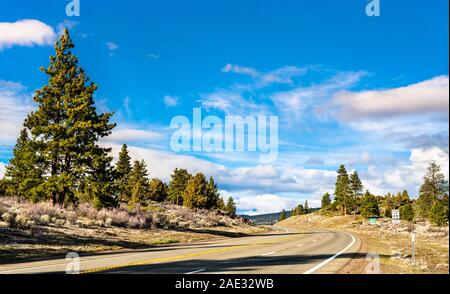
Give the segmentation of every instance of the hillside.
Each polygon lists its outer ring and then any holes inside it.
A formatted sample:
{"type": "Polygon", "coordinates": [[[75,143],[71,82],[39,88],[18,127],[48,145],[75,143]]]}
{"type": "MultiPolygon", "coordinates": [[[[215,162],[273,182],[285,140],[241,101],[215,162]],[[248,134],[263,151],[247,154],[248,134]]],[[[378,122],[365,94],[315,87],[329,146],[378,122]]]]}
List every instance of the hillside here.
{"type": "MultiPolygon", "coordinates": [[[[248,215],[243,215],[241,216],[250,220],[254,223],[258,225],[272,225],[278,222],[279,219],[282,212],[278,212],[274,213],[264,214],[250,216],[248,215]]],[[[286,211],[286,215],[289,219],[291,215],[291,211],[286,211]]],[[[310,211],[317,211],[320,209],[316,208],[311,208],[310,211]]]]}
{"type": "Polygon", "coordinates": [[[47,202],[34,204],[11,197],[0,197],[0,263],[4,263],[36,257],[42,258],[48,256],[65,254],[70,251],[81,253],[86,253],[137,248],[173,243],[186,243],[219,237],[236,237],[266,230],[257,226],[251,225],[248,220],[241,217],[233,218],[219,212],[197,209],[190,209],[180,206],[158,203],[154,203],[147,207],[130,209],[125,207],[97,210],[88,204],[81,204],[76,208],[60,208],[47,202]]]}
{"type": "MultiPolygon", "coordinates": [[[[277,212],[277,213],[264,214],[251,216],[247,215],[243,215],[241,216],[250,220],[255,224],[260,225],[272,225],[278,222],[281,212],[277,212]]],[[[287,217],[290,217],[290,211],[286,212],[287,217]]]]}
{"type": "Polygon", "coordinates": [[[357,235],[362,240],[361,255],[355,257],[349,265],[340,272],[345,273],[366,273],[369,268],[366,256],[370,253],[379,256],[380,268],[381,273],[449,273],[449,227],[435,227],[426,222],[409,223],[404,221],[399,225],[393,225],[391,219],[381,218],[376,225],[370,225],[366,219],[360,216],[349,215],[345,216],[333,215],[322,215],[317,212],[310,214],[292,217],[278,223],[274,226],[309,229],[318,228],[343,230],[357,235]],[[412,265],[411,252],[411,233],[415,231],[416,245],[415,249],[416,257],[416,263],[412,265]]]}

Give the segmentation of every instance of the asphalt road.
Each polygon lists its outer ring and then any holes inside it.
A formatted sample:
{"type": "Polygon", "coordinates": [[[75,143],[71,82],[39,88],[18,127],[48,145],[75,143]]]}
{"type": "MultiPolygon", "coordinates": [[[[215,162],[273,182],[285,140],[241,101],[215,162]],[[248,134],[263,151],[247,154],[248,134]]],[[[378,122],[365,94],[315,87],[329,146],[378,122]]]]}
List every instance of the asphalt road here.
{"type": "MultiPolygon", "coordinates": [[[[86,256],[81,256],[79,266],[81,273],[166,273],[180,274],[209,273],[234,274],[294,274],[335,273],[345,266],[359,249],[360,241],[357,237],[344,232],[325,230],[297,230],[281,228],[277,228],[272,232],[240,238],[224,238],[210,241],[187,244],[175,244],[128,251],[86,256]]],[[[64,259],[45,260],[4,265],[0,265],[0,274],[43,273],[65,273],[67,266],[73,264],[64,259]]]]}

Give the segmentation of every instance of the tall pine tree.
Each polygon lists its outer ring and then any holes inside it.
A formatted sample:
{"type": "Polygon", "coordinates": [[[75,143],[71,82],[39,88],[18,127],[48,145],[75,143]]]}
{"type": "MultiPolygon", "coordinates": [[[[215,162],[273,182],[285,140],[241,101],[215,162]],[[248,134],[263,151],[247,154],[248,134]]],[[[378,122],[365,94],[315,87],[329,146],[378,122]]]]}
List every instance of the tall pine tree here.
{"type": "Polygon", "coordinates": [[[341,211],[343,215],[347,215],[348,205],[348,200],[350,192],[349,182],[349,178],[346,169],[344,165],[340,165],[340,166],[337,172],[338,174],[335,186],[335,201],[337,206],[341,211]]]}
{"type": "Polygon", "coordinates": [[[432,213],[435,212],[439,214],[441,213],[441,207],[447,207],[448,211],[448,195],[449,187],[444,175],[441,171],[440,166],[435,163],[431,163],[427,169],[422,186],[420,188],[420,192],[419,197],[417,201],[417,207],[418,213],[420,217],[428,219],[432,217],[432,213]],[[437,207],[436,209],[432,210],[433,207],[437,207]]]}
{"type": "Polygon", "coordinates": [[[35,151],[34,142],[29,139],[28,130],[24,127],[20,133],[13,151],[13,157],[10,161],[6,169],[5,178],[5,189],[7,194],[25,198],[34,202],[41,200],[45,197],[42,185],[43,181],[43,165],[35,151]]]}
{"type": "Polygon", "coordinates": [[[350,176],[349,181],[350,195],[349,193],[348,200],[348,205],[347,205],[353,214],[356,214],[358,211],[359,202],[360,202],[362,194],[361,193],[363,190],[363,185],[361,181],[357,172],[358,171],[354,171],[350,176]]]}
{"type": "Polygon", "coordinates": [[[167,189],[166,185],[159,179],[155,178],[150,181],[149,190],[149,199],[153,201],[162,202],[166,201],[167,197],[167,189]]]}
{"type": "Polygon", "coordinates": [[[329,193],[328,192],[324,194],[321,201],[321,210],[323,210],[324,211],[329,209],[331,205],[331,198],[329,193]]]}
{"type": "Polygon", "coordinates": [[[207,201],[206,208],[209,209],[219,209],[221,196],[220,198],[220,196],[217,185],[214,180],[213,177],[210,177],[207,187],[207,201]]]}
{"type": "Polygon", "coordinates": [[[72,52],[74,45],[66,28],[54,47],[56,55],[50,56],[50,64],[46,69],[40,68],[48,77],[48,84],[37,90],[34,99],[38,106],[37,110],[31,113],[27,118],[25,124],[32,134],[32,140],[45,168],[43,172],[45,176],[44,189],[53,202],[62,205],[66,202],[76,202],[76,197],[84,195],[86,185],[91,186],[95,183],[97,193],[103,194],[95,196],[101,202],[112,195],[106,195],[105,183],[99,182],[96,173],[108,173],[110,159],[107,155],[110,149],[100,147],[97,143],[99,139],[110,134],[115,125],[110,123],[111,113],[98,114],[94,105],[93,95],[97,88],[96,84],[90,83],[84,71],[78,64],[78,59],[72,52]]]}
{"type": "Polygon", "coordinates": [[[187,184],[189,180],[192,176],[188,172],[186,169],[180,169],[176,168],[171,176],[171,180],[169,184],[168,197],[169,201],[174,204],[179,205],[183,205],[183,194],[186,188],[187,184]]]}
{"type": "Polygon", "coordinates": [[[129,190],[128,184],[132,169],[131,162],[131,158],[129,154],[128,148],[126,144],[123,144],[119,153],[119,157],[116,166],[116,183],[118,191],[120,201],[125,202],[130,201],[131,195],[130,188],[129,190]]]}
{"type": "Polygon", "coordinates": [[[231,216],[235,216],[236,214],[236,205],[234,201],[233,197],[229,197],[227,201],[226,208],[225,206],[225,211],[231,216]]]}
{"type": "Polygon", "coordinates": [[[134,205],[140,203],[148,197],[149,191],[149,186],[148,173],[146,165],[143,159],[141,162],[136,160],[133,165],[133,166],[129,180],[129,187],[131,194],[131,198],[129,204],[134,205]]]}
{"type": "Polygon", "coordinates": [[[186,188],[183,194],[183,205],[189,208],[207,208],[207,182],[205,176],[201,173],[197,173],[194,177],[190,178],[186,186],[186,188]]]}

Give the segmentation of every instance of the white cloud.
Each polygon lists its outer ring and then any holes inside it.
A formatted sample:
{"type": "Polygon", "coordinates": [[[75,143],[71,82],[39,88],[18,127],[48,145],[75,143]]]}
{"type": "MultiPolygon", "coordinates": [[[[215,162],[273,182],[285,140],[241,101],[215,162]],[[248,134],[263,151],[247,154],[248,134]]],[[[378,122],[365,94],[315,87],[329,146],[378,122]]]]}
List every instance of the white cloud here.
{"type": "Polygon", "coordinates": [[[24,93],[25,87],[19,83],[0,80],[0,144],[7,145],[14,145],[25,118],[34,108],[32,101],[31,95],[24,93]]]}
{"type": "Polygon", "coordinates": [[[108,50],[113,51],[118,49],[119,47],[116,43],[112,42],[106,42],[105,45],[107,46],[108,50]]]}
{"type": "Polygon", "coordinates": [[[149,53],[151,54],[147,54],[146,56],[151,59],[156,59],[160,58],[160,55],[159,54],[149,53]]]}
{"type": "Polygon", "coordinates": [[[153,141],[161,138],[163,136],[156,132],[145,130],[136,129],[130,128],[120,128],[112,131],[112,134],[108,136],[101,139],[106,142],[113,142],[121,144],[126,143],[131,143],[135,142],[144,143],[149,141],[153,141]]]}
{"type": "Polygon", "coordinates": [[[1,162],[0,163],[0,178],[1,180],[4,176],[6,171],[6,164],[5,164],[1,162]]]}
{"type": "Polygon", "coordinates": [[[106,42],[105,44],[109,52],[108,55],[111,57],[115,55],[115,53],[119,48],[119,47],[116,43],[112,42],[106,42]]]}
{"type": "Polygon", "coordinates": [[[201,100],[199,100],[203,108],[208,110],[213,109],[219,110],[223,112],[228,115],[241,115],[245,116],[250,113],[254,115],[262,114],[268,112],[265,106],[257,103],[248,99],[243,97],[242,93],[238,91],[223,89],[218,89],[217,91],[210,93],[201,95],[201,100]]]}
{"type": "Polygon", "coordinates": [[[259,87],[264,87],[268,85],[276,83],[281,84],[289,84],[293,83],[293,78],[299,76],[303,75],[307,72],[307,68],[301,68],[294,66],[285,66],[266,73],[258,71],[254,68],[249,67],[245,67],[228,63],[222,70],[222,72],[228,73],[232,72],[237,74],[241,74],[249,76],[256,80],[254,86],[259,87]]]}
{"type": "Polygon", "coordinates": [[[395,193],[406,189],[412,197],[418,196],[419,188],[423,181],[423,177],[430,162],[434,162],[440,165],[443,173],[448,180],[449,176],[449,156],[448,151],[438,147],[433,147],[429,148],[416,148],[411,150],[410,156],[407,161],[399,161],[387,167],[385,162],[374,163],[369,166],[367,172],[361,173],[365,187],[375,194],[384,195],[388,193],[395,193]]]}
{"type": "Polygon", "coordinates": [[[403,115],[420,114],[434,112],[448,114],[449,104],[449,76],[439,76],[422,82],[403,87],[385,90],[363,91],[359,92],[343,91],[336,94],[333,99],[336,106],[340,109],[339,114],[344,120],[355,120],[370,117],[381,117],[403,115]]]}
{"type": "Polygon", "coordinates": [[[282,92],[278,92],[271,95],[271,99],[278,110],[283,116],[284,120],[290,123],[300,121],[306,112],[311,113],[316,110],[317,105],[331,97],[335,92],[352,87],[363,77],[368,74],[363,71],[358,71],[356,72],[342,72],[337,74],[331,78],[317,84],[306,86],[297,87],[291,90],[282,92]]]}
{"type": "Polygon", "coordinates": [[[0,50],[5,48],[9,48],[16,45],[20,46],[47,45],[51,45],[55,40],[57,36],[52,27],[47,25],[44,23],[37,20],[31,19],[26,19],[22,20],[19,20],[15,22],[0,22],[0,50]]]}
{"type": "Polygon", "coordinates": [[[166,106],[170,107],[174,107],[178,105],[178,97],[170,96],[171,95],[168,95],[164,96],[164,102],[166,106]]]}
{"type": "Polygon", "coordinates": [[[126,114],[126,115],[130,117],[132,114],[131,108],[130,105],[131,101],[130,97],[126,96],[123,101],[123,106],[125,110],[126,114]]]}
{"type": "Polygon", "coordinates": [[[261,74],[255,69],[250,67],[243,67],[238,65],[234,65],[229,63],[222,69],[222,72],[228,73],[232,72],[234,73],[248,75],[252,77],[256,77],[261,74]]]}
{"type": "Polygon", "coordinates": [[[74,29],[73,28],[79,24],[79,23],[75,21],[69,20],[68,21],[67,19],[62,22],[58,24],[56,28],[57,28],[58,35],[62,35],[63,32],[66,27],[68,30],[74,29]]]}
{"type": "Polygon", "coordinates": [[[271,194],[262,194],[264,195],[252,196],[247,196],[235,197],[236,206],[241,214],[253,215],[270,213],[279,212],[284,209],[289,210],[299,204],[299,201],[294,199],[281,197],[277,195],[271,194]]]}

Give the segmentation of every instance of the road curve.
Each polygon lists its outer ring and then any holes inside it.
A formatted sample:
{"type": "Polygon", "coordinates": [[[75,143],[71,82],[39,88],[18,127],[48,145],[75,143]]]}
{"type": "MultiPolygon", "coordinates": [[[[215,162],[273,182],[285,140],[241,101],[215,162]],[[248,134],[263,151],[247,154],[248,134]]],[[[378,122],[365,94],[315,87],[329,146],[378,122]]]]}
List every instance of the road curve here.
{"type": "MultiPolygon", "coordinates": [[[[357,237],[345,232],[317,229],[299,230],[287,228],[274,228],[272,232],[238,238],[220,239],[188,244],[175,244],[121,252],[86,256],[80,256],[80,273],[147,273],[192,274],[209,273],[232,274],[301,274],[336,273],[350,260],[360,247],[360,241],[357,237]]],[[[64,259],[47,260],[0,265],[0,274],[43,273],[64,273],[68,262],[64,259]]]]}

